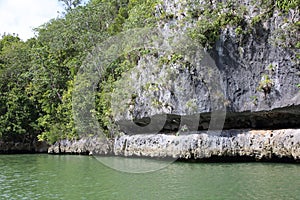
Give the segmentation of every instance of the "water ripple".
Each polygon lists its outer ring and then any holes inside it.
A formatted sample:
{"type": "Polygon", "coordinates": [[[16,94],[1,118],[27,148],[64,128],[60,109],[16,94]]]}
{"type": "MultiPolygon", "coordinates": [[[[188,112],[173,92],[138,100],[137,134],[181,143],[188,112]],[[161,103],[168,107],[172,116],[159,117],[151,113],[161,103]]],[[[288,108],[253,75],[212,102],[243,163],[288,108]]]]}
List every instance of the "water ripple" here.
{"type": "MultiPolygon", "coordinates": [[[[300,164],[294,164],[248,163],[213,163],[207,164],[193,163],[174,163],[161,170],[149,173],[141,174],[133,174],[116,171],[105,166],[92,157],[84,156],[62,156],[40,155],[0,155],[0,199],[115,199],[119,200],[138,199],[160,199],[164,200],[173,199],[246,199],[297,199],[300,195],[299,184],[300,186],[300,164]]],[[[139,162],[133,161],[133,164],[149,164],[148,161],[139,162]]],[[[107,158],[115,162],[120,160],[113,160],[122,158],[107,158]]],[[[128,158],[125,162],[131,162],[128,158]]]]}

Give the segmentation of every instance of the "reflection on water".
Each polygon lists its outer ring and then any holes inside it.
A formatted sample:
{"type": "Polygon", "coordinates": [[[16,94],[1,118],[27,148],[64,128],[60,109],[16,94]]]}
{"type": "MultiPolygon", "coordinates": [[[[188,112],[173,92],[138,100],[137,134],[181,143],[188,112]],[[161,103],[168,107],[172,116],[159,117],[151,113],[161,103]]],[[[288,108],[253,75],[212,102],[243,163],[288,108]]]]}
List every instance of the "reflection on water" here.
{"type": "Polygon", "coordinates": [[[95,158],[103,164],[108,167],[116,170],[121,172],[134,173],[147,173],[152,172],[163,169],[175,161],[174,159],[162,159],[158,160],[152,159],[129,158],[119,157],[106,157],[96,156],[95,158]]]}
{"type": "MultiPolygon", "coordinates": [[[[173,199],[285,199],[299,199],[300,195],[300,164],[247,163],[173,163],[164,167],[160,170],[149,173],[142,173],[136,174],[121,172],[107,167],[103,164],[93,157],[83,156],[63,156],[41,155],[0,155],[0,199],[116,199],[120,200],[139,199],[160,199],[164,200],[173,199]]],[[[126,159],[120,162],[120,158],[111,158],[107,157],[101,160],[118,167],[121,162],[133,168],[138,165],[144,170],[155,167],[165,166],[166,162],[140,159],[126,159]]]]}

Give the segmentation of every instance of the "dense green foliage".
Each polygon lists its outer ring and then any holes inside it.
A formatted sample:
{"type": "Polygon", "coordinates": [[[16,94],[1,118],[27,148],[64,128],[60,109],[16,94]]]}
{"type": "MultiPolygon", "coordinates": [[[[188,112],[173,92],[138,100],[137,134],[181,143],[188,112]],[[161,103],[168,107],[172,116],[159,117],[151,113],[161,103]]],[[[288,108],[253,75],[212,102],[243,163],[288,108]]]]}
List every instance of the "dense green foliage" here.
{"type": "Polygon", "coordinates": [[[197,41],[204,47],[211,48],[218,39],[220,34],[220,30],[228,25],[235,26],[237,31],[235,32],[242,32],[241,26],[245,23],[243,17],[246,11],[244,9],[236,10],[237,6],[233,3],[229,1],[228,3],[219,3],[215,6],[208,4],[204,6],[203,12],[194,12],[196,11],[191,12],[192,17],[201,17],[201,20],[198,20],[195,28],[192,28],[190,32],[190,36],[197,41]],[[224,10],[229,10],[229,12],[224,12],[224,10]]]}
{"type": "MultiPolygon", "coordinates": [[[[172,14],[161,13],[161,16],[156,15],[156,6],[161,1],[157,0],[92,0],[85,6],[80,5],[80,0],[59,0],[65,3],[66,14],[53,20],[35,29],[38,36],[24,42],[14,35],[4,35],[0,41],[0,139],[5,140],[23,141],[36,139],[48,141],[52,143],[61,138],[76,138],[77,134],[75,129],[72,108],[72,96],[76,75],[85,58],[93,49],[95,45],[116,34],[136,27],[154,26],[158,20],[174,18],[172,14]]],[[[196,20],[196,27],[190,30],[190,36],[206,47],[212,47],[218,38],[221,29],[229,25],[234,27],[237,35],[245,34],[245,22],[243,16],[247,10],[241,8],[237,9],[235,4],[229,1],[223,4],[213,5],[208,0],[204,10],[196,9],[190,9],[187,18],[196,20]]],[[[126,52],[107,68],[103,77],[97,88],[95,113],[106,134],[113,128],[113,122],[110,101],[110,94],[116,86],[115,84],[125,72],[137,64],[139,57],[146,50],[138,50],[134,52],[126,52]]],[[[298,0],[289,1],[283,0],[277,2],[272,8],[276,7],[284,13],[298,5],[298,0]]],[[[275,4],[270,0],[261,0],[262,5],[275,4]]],[[[261,17],[259,16],[252,20],[254,25],[261,22],[261,17]]],[[[293,30],[299,28],[299,21],[293,30]]],[[[174,55],[173,60],[180,59],[174,55]]],[[[162,57],[161,62],[170,62],[164,61],[162,57]]],[[[299,46],[298,42],[295,46],[299,46]]]]}
{"type": "Polygon", "coordinates": [[[29,70],[31,66],[30,64],[32,59],[31,49],[35,42],[34,40],[30,40],[26,43],[23,42],[17,37],[9,35],[3,37],[0,43],[0,84],[1,95],[0,96],[0,134],[4,139],[9,140],[13,138],[19,140],[23,141],[32,137],[36,136],[37,132],[36,132],[38,113],[35,102],[27,95],[25,90],[30,82],[32,75],[29,70]]]}
{"type": "MultiPolygon", "coordinates": [[[[31,140],[36,137],[41,140],[53,142],[61,138],[72,138],[77,137],[72,114],[72,95],[74,80],[77,72],[88,53],[92,51],[94,46],[109,37],[127,29],[152,25],[155,19],[153,11],[156,1],[148,0],[93,0],[84,6],[80,6],[80,0],[62,0],[65,4],[66,12],[64,16],[52,20],[36,29],[38,37],[24,42],[14,35],[4,35],[0,41],[0,137],[5,140],[23,141],[27,138],[31,140]]],[[[97,116],[101,125],[106,130],[111,126],[109,93],[113,90],[113,84],[123,72],[129,69],[134,61],[134,56],[130,59],[120,58],[107,69],[103,82],[99,84],[97,99],[97,116]]]]}

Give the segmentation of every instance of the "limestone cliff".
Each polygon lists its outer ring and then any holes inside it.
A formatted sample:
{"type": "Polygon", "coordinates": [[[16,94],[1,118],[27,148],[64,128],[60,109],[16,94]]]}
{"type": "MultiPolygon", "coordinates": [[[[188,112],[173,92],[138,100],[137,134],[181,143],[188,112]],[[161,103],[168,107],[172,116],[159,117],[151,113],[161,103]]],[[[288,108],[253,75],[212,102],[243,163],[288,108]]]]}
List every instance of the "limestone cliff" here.
{"type": "Polygon", "coordinates": [[[125,135],[116,137],[114,143],[109,143],[104,150],[97,145],[77,146],[83,142],[70,142],[69,148],[59,142],[49,149],[49,153],[58,153],[62,152],[73,153],[87,152],[128,156],[171,157],[189,159],[202,159],[214,157],[247,157],[260,160],[265,159],[286,158],[300,160],[300,98],[299,23],[299,5],[292,5],[288,8],[280,1],[252,1],[248,0],[230,1],[201,0],[197,1],[187,0],[164,0],[156,5],[155,16],[161,19],[157,24],[159,33],[167,40],[178,35],[183,35],[194,41],[192,46],[199,46],[201,50],[202,61],[194,62],[182,51],[171,51],[166,53],[161,49],[139,56],[136,66],[122,77],[116,84],[112,100],[112,118],[118,124],[120,129],[125,135]]]}
{"type": "MultiPolygon", "coordinates": [[[[115,102],[119,105],[115,107],[114,117],[127,132],[127,122],[133,119],[142,124],[147,124],[148,117],[163,114],[169,114],[170,121],[176,122],[173,127],[179,126],[179,120],[170,120],[180,116],[200,114],[201,118],[198,128],[199,130],[208,128],[207,124],[210,119],[209,113],[218,110],[226,112],[227,118],[224,128],[287,128],[299,126],[300,96],[298,85],[300,80],[299,49],[294,46],[299,39],[299,10],[291,9],[285,13],[274,7],[245,0],[229,4],[224,2],[223,8],[216,8],[219,4],[214,1],[172,1],[166,0],[158,6],[160,14],[171,16],[169,20],[159,22],[160,31],[167,38],[173,34],[188,34],[192,31],[201,34],[196,29],[208,20],[208,23],[222,23],[205,13],[205,9],[210,9],[225,18],[229,12],[231,17],[236,17],[240,19],[224,25],[220,28],[218,37],[211,48],[206,48],[207,54],[212,58],[217,71],[213,73],[215,83],[209,82],[208,77],[210,73],[209,69],[196,66],[185,59],[185,55],[180,55],[176,52],[165,55],[150,55],[140,58],[136,67],[125,76],[120,82],[119,87],[122,92],[122,97],[117,93],[115,102]],[[214,108],[213,100],[221,95],[223,107],[214,108]],[[216,92],[209,88],[213,84],[217,84],[219,88],[216,92]],[[293,30],[294,35],[286,33],[288,29],[293,30]],[[129,95],[124,95],[125,90],[129,95]],[[284,34],[286,38],[282,40],[284,34]]],[[[171,129],[167,122],[165,129],[171,129]]],[[[209,43],[208,38],[205,44],[209,43]]]]}

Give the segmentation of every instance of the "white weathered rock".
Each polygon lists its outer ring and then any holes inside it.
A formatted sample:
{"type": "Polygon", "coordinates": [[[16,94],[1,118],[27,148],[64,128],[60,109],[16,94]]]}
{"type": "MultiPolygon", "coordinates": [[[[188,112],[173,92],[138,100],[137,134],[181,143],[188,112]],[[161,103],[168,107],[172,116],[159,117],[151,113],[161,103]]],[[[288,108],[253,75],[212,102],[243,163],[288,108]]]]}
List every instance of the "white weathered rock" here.
{"type": "Polygon", "coordinates": [[[297,160],[300,158],[300,129],[283,129],[281,130],[228,130],[224,131],[218,136],[209,134],[204,132],[200,132],[197,134],[184,135],[180,136],[159,134],[154,135],[126,135],[116,139],[114,145],[114,154],[124,156],[134,156],[157,157],[163,158],[168,157],[190,159],[196,159],[211,158],[212,156],[227,157],[252,157],[259,160],[264,159],[291,158],[297,160]]]}

